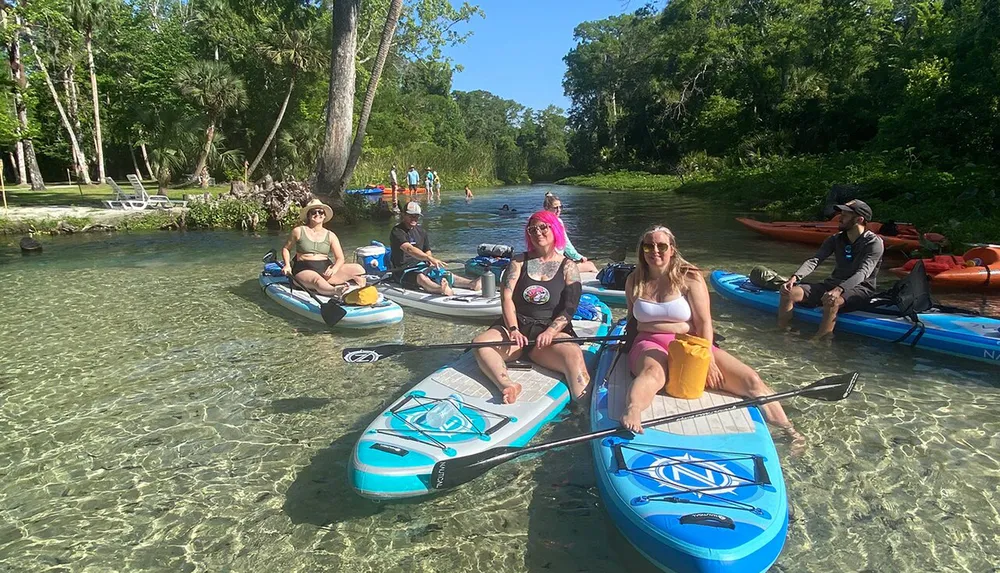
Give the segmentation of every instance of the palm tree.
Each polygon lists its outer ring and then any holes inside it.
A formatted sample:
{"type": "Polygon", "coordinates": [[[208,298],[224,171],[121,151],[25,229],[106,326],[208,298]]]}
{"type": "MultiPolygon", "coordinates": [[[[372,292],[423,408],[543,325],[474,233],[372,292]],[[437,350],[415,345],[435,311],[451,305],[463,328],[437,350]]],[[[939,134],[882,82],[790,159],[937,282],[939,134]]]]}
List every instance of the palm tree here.
{"type": "Polygon", "coordinates": [[[106,177],[100,116],[100,106],[92,43],[94,26],[100,19],[106,9],[106,0],[71,0],[70,9],[70,16],[76,29],[83,34],[88,61],[88,68],[90,79],[94,119],[95,139],[95,144],[100,183],[104,181],[106,177]]]}
{"type": "Polygon", "coordinates": [[[309,71],[326,65],[326,55],[319,34],[319,30],[314,26],[298,29],[289,29],[282,23],[273,34],[274,40],[259,47],[258,51],[277,66],[287,65],[289,69],[289,80],[286,94],[270,133],[248,169],[248,176],[252,176],[272,142],[280,126],[295,85],[298,73],[309,71]]]}
{"type": "Polygon", "coordinates": [[[193,179],[199,177],[205,167],[215,134],[217,123],[230,109],[242,109],[247,104],[247,95],[243,81],[234,75],[226,63],[213,61],[199,61],[178,73],[177,83],[182,94],[188,97],[199,107],[203,109],[208,120],[205,143],[196,165],[193,179]]]}

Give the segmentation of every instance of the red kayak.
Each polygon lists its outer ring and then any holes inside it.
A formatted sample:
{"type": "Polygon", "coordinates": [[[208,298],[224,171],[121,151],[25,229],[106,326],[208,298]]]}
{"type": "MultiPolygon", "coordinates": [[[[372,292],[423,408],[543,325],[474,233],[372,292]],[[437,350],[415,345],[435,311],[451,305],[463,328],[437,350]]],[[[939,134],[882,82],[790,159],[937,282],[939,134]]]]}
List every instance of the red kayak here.
{"type": "MultiPolygon", "coordinates": [[[[828,237],[838,232],[839,214],[829,221],[821,222],[776,222],[766,223],[747,218],[736,218],[739,222],[750,229],[775,239],[810,244],[819,245],[828,237]]],[[[869,222],[868,229],[880,235],[887,250],[913,250],[920,247],[920,234],[912,224],[904,223],[895,223],[895,232],[889,235],[881,234],[883,224],[879,222],[869,222]]],[[[936,233],[926,233],[922,236],[931,242],[939,244],[945,242],[945,237],[936,233]]]]}
{"type": "MultiPolygon", "coordinates": [[[[938,255],[928,259],[923,259],[926,272],[930,276],[931,289],[940,290],[980,289],[993,290],[1000,290],[1000,245],[982,245],[971,249],[962,255],[938,255]]],[[[909,260],[904,266],[890,269],[893,274],[905,278],[919,259],[909,260]]]]}

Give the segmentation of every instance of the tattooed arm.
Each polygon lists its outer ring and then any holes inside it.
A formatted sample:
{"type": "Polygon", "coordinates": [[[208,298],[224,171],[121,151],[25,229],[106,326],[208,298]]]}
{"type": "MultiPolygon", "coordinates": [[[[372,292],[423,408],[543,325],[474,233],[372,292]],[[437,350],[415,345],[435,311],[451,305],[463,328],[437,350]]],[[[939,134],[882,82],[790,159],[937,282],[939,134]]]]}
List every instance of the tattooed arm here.
{"type": "Polygon", "coordinates": [[[563,296],[563,308],[562,312],[553,322],[552,328],[556,326],[556,321],[560,321],[559,331],[561,331],[569,324],[576,312],[582,295],[582,285],[578,265],[571,260],[566,262],[564,269],[565,290],[563,296]]]}
{"type": "Polygon", "coordinates": [[[503,321],[509,332],[511,327],[517,327],[516,311],[513,300],[515,287],[519,277],[523,263],[523,254],[512,258],[510,263],[505,270],[501,279],[502,283],[501,300],[502,315],[503,321]]]}

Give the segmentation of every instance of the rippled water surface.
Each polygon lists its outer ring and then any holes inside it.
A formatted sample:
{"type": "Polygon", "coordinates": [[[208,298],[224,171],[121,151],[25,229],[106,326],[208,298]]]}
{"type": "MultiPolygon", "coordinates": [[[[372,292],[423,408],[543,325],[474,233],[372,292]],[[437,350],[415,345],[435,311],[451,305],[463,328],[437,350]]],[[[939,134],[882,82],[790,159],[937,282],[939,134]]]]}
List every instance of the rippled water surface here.
{"type": "MultiPolygon", "coordinates": [[[[256,285],[260,256],[283,239],[275,234],[163,233],[44,238],[46,253],[22,260],[12,239],[0,246],[0,570],[21,571],[582,571],[605,572],[653,570],[619,535],[601,507],[586,447],[565,449],[499,468],[453,493],[411,503],[376,504],[353,495],[345,479],[351,447],[370,420],[404,390],[458,354],[454,352],[414,352],[366,366],[342,363],[340,347],[381,341],[452,342],[468,340],[477,326],[408,314],[402,324],[359,335],[332,334],[317,324],[283,313],[256,285]]],[[[995,571],[1000,557],[1000,369],[842,335],[829,344],[809,344],[807,325],[801,334],[778,333],[772,317],[713,298],[715,319],[729,350],[756,368],[780,391],[835,373],[858,369],[863,383],[853,398],[836,404],[790,401],[785,406],[810,443],[803,453],[793,456],[785,439],[777,438],[795,515],[777,571],[995,571]]],[[[564,218],[580,251],[598,260],[622,245],[633,252],[639,231],[656,221],[674,228],[685,256],[702,267],[745,271],[759,262],[788,273],[813,250],[757,238],[731,220],[736,213],[692,198],[559,188],[567,209],[564,218]]],[[[460,262],[482,241],[523,245],[523,218],[501,218],[494,209],[506,202],[525,215],[540,204],[544,187],[482,191],[471,204],[455,196],[424,209],[437,256],[460,262]]],[[[346,250],[388,235],[389,223],[355,227],[339,233],[346,250]]],[[[546,439],[582,432],[584,421],[570,418],[543,431],[546,439]]],[[[991,309],[975,294],[949,301],[991,309]]]]}

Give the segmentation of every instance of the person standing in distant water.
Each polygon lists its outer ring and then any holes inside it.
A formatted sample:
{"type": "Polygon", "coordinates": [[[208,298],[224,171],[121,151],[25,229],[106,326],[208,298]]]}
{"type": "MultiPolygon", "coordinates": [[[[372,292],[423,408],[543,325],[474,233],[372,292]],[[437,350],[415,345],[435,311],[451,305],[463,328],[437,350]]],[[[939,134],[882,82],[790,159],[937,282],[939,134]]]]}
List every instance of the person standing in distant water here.
{"type": "Polygon", "coordinates": [[[430,167],[426,168],[425,181],[425,188],[428,196],[432,195],[433,191],[433,180],[434,176],[432,171],[430,167]]]}
{"type": "Polygon", "coordinates": [[[470,187],[468,185],[466,186],[465,187],[465,196],[467,200],[471,200],[474,196],[470,187]]]}
{"type": "Polygon", "coordinates": [[[395,213],[399,213],[397,192],[398,194],[398,178],[395,164],[393,164],[389,174],[391,189],[391,210],[395,213]]]}
{"type": "Polygon", "coordinates": [[[409,190],[410,194],[416,194],[419,181],[419,174],[412,163],[407,173],[407,178],[409,190]]]}
{"type": "Polygon", "coordinates": [[[440,199],[441,185],[441,180],[437,172],[434,170],[433,175],[434,188],[439,199],[440,199]]]}

